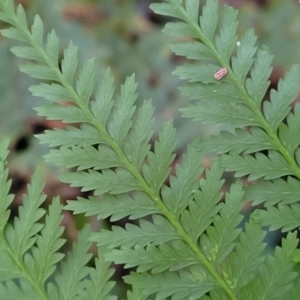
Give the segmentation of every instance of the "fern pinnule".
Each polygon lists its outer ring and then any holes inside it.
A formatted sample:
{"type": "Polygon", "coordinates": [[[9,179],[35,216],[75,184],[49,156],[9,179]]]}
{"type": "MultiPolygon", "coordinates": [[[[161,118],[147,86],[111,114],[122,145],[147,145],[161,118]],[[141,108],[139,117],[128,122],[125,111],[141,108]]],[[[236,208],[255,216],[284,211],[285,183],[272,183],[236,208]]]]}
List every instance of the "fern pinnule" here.
{"type": "Polygon", "coordinates": [[[256,205],[263,203],[266,207],[271,206],[275,206],[277,203],[288,204],[294,203],[299,201],[300,182],[296,179],[292,177],[288,177],[286,180],[279,178],[272,181],[265,181],[261,182],[258,186],[254,185],[250,185],[246,190],[245,199],[253,199],[253,204],[256,205]]]}
{"type": "Polygon", "coordinates": [[[110,262],[104,261],[104,249],[98,248],[98,256],[95,260],[95,268],[90,268],[89,272],[90,280],[84,280],[85,289],[80,294],[81,299],[102,300],[117,300],[117,296],[109,295],[109,293],[116,283],[112,281],[109,281],[114,272],[110,267],[110,262]]]}
{"type": "Polygon", "coordinates": [[[255,276],[258,267],[264,264],[265,256],[263,256],[263,252],[265,248],[266,244],[263,242],[266,236],[266,231],[262,230],[260,225],[254,223],[252,219],[250,222],[245,224],[245,230],[241,233],[238,241],[235,246],[235,250],[229,256],[222,264],[222,272],[230,282],[231,285],[236,289],[240,289],[248,284],[255,276]]]}

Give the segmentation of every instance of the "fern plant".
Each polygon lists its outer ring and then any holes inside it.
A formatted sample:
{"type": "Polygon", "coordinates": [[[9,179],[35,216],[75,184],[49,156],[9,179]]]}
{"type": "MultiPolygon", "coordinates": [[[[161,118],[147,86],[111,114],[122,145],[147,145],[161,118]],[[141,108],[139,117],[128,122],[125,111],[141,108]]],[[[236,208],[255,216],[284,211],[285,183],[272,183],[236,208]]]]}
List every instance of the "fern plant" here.
{"type": "Polygon", "coordinates": [[[123,279],[132,286],[127,299],[147,299],[154,294],[156,299],[202,299],[207,300],[296,299],[299,292],[299,276],[295,269],[298,257],[296,232],[289,232],[273,255],[264,255],[265,225],[288,232],[300,226],[298,197],[300,176],[298,142],[299,105],[291,113],[291,105],[298,93],[299,71],[295,65],[279,84],[277,91],[271,91],[270,101],[263,101],[269,82],[271,56],[267,51],[257,50],[253,30],[248,32],[238,40],[236,35],[237,23],[237,11],[227,6],[223,7],[219,18],[218,1],[207,0],[199,19],[199,0],[169,0],[152,6],[154,12],[180,19],[166,25],[165,32],[185,37],[184,41],[171,46],[175,53],[197,61],[180,67],[174,72],[189,82],[181,88],[181,92],[198,103],[182,109],[183,115],[203,122],[227,124],[232,130],[205,140],[194,142],[188,146],[180,164],[176,165],[176,175],[170,175],[170,166],[174,159],[175,131],[170,121],[165,124],[152,151],[149,144],[152,136],[153,110],[150,100],[146,100],[137,108],[135,104],[137,97],[134,76],[128,77],[117,96],[114,92],[113,78],[108,69],[103,75],[99,83],[94,80],[96,68],[93,58],[78,68],[77,47],[70,43],[60,63],[59,58],[59,40],[53,30],[44,41],[43,22],[37,15],[30,29],[22,5],[15,9],[13,0],[0,0],[0,19],[12,26],[1,31],[5,37],[26,42],[28,46],[16,46],[11,49],[16,55],[30,61],[20,66],[21,71],[42,80],[41,84],[30,87],[32,94],[49,100],[36,109],[40,116],[70,124],[66,129],[48,130],[38,136],[41,142],[55,148],[46,156],[46,160],[71,169],[60,177],[62,181],[95,194],[87,199],[79,197],[76,201],[69,201],[65,208],[76,214],[95,215],[100,219],[109,218],[114,221],[127,217],[132,220],[138,219],[137,224],[128,223],[124,228],[117,226],[91,234],[86,227],[68,260],[56,271],[55,266],[63,257],[58,252],[62,244],[60,222],[61,206],[56,198],[51,205],[44,226],[37,222],[46,212],[39,208],[43,201],[41,175],[38,171],[33,177],[33,183],[13,225],[7,224],[9,216],[7,208],[12,199],[8,194],[9,185],[4,160],[7,150],[7,142],[1,143],[1,243],[1,295],[6,299],[79,299],[116,299],[108,294],[112,289],[110,263],[124,264],[126,268],[136,268],[123,279]],[[222,175],[224,170],[234,172],[237,177],[248,175],[249,180],[261,179],[260,183],[249,185],[245,193],[241,182],[237,181],[224,196],[220,191],[224,182],[222,175]],[[239,226],[243,218],[241,211],[246,199],[251,199],[254,205],[263,203],[267,209],[256,209],[243,229],[239,226]],[[203,171],[201,164],[204,153],[209,151],[222,154],[205,173],[205,178],[199,179],[203,171]],[[84,267],[91,256],[87,253],[91,241],[97,242],[100,250],[95,269],[84,267]],[[69,100],[69,105],[62,105],[61,99],[69,100]]]}

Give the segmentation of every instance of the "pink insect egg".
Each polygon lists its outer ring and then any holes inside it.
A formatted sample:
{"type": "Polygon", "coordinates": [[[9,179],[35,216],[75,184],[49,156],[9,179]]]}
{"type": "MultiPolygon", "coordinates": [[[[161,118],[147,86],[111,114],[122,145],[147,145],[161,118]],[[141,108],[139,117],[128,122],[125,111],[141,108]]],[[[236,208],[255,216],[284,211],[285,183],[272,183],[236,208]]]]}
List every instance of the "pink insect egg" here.
{"type": "Polygon", "coordinates": [[[221,80],[225,75],[226,77],[227,72],[227,68],[223,67],[225,68],[222,68],[219,70],[214,74],[214,78],[217,80],[221,80]]]}

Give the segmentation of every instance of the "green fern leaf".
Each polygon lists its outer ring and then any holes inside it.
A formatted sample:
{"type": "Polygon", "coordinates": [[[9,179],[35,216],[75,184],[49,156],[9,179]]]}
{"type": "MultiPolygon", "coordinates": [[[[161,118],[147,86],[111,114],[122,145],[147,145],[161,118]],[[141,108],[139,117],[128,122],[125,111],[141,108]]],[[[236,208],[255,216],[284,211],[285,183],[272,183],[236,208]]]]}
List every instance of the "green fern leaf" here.
{"type": "Polygon", "coordinates": [[[237,11],[235,10],[231,7],[225,6],[223,9],[221,21],[220,31],[219,35],[217,35],[215,40],[216,46],[216,48],[221,58],[225,63],[227,65],[229,62],[230,57],[236,45],[237,38],[236,33],[238,24],[236,20],[237,16],[237,11]]]}
{"type": "Polygon", "coordinates": [[[275,150],[276,148],[271,138],[264,131],[259,128],[253,127],[247,132],[241,129],[238,129],[233,133],[225,131],[221,132],[219,136],[212,136],[208,139],[204,140],[201,146],[208,152],[215,152],[219,154],[230,152],[233,154],[238,154],[243,153],[248,154],[258,152],[264,150],[275,150]]]}
{"type": "MultiPolygon", "coordinates": [[[[65,53],[60,71],[57,62],[59,42],[54,32],[50,33],[44,47],[43,24],[39,17],[35,18],[31,31],[23,24],[27,23],[24,9],[18,8],[16,17],[11,0],[0,1],[0,8],[11,17],[0,16],[15,28],[4,31],[4,35],[27,42],[30,46],[26,50],[14,49],[18,56],[28,59],[36,58],[35,62],[22,67],[25,72],[34,77],[54,80],[52,84],[42,83],[31,88],[32,93],[51,101],[37,109],[39,114],[51,119],[57,119],[67,123],[83,123],[80,128],[70,127],[40,136],[43,142],[62,147],[47,155],[47,160],[69,167],[78,167],[75,171],[63,175],[62,180],[85,191],[94,190],[95,195],[107,194],[99,199],[95,197],[68,202],[67,208],[88,215],[96,214],[100,218],[110,217],[115,220],[128,216],[133,219],[153,214],[152,221],[140,220],[139,225],[127,224],[125,228],[117,227],[94,234],[90,238],[90,229],[84,229],[67,262],[62,265],[61,274],[54,274],[54,281],[46,285],[46,292],[52,300],[92,297],[106,297],[113,284],[106,281],[112,276],[106,263],[103,268],[103,275],[99,274],[99,261],[103,262],[100,254],[94,270],[84,266],[90,260],[88,239],[114,249],[106,258],[129,266],[137,266],[137,272],[126,277],[126,281],[136,287],[129,297],[142,293],[146,296],[154,294],[157,299],[229,299],[272,299],[278,294],[284,296],[295,277],[292,260],[295,256],[296,240],[295,235],[289,235],[281,248],[276,250],[275,256],[263,264],[261,259],[263,233],[251,222],[246,227],[245,235],[240,228],[243,192],[240,182],[233,185],[224,203],[218,203],[223,195],[219,191],[222,185],[220,162],[215,163],[199,183],[201,157],[193,146],[189,146],[181,164],[176,167],[176,175],[170,177],[170,166],[174,159],[175,131],[171,122],[166,123],[154,145],[154,151],[150,150],[149,142],[152,134],[153,108],[150,101],[145,101],[136,111],[135,102],[137,98],[134,76],[128,77],[118,96],[114,97],[113,80],[108,70],[103,77],[101,84],[94,91],[95,79],[95,67],[92,60],[87,61],[77,74],[77,48],[71,43],[65,53]],[[255,278],[248,274],[255,269],[248,263],[252,258],[256,269],[255,278]],[[247,247],[256,246],[252,257],[247,251],[247,247]],[[236,262],[245,264],[245,269],[234,268],[236,262]],[[73,105],[65,106],[61,105],[61,100],[71,101],[73,105]],[[255,294],[257,290],[262,291],[263,297],[255,294]],[[165,182],[169,176],[170,182],[168,187],[165,182]],[[268,278],[266,285],[262,278],[268,278]]],[[[256,57],[255,37],[251,31],[245,34],[237,44],[237,32],[236,11],[228,7],[224,8],[219,23],[216,1],[208,0],[199,24],[198,12],[199,2],[194,0],[170,0],[153,6],[159,13],[180,19],[179,23],[168,23],[165,32],[197,39],[196,43],[189,41],[172,46],[177,52],[188,57],[203,58],[208,64],[197,73],[198,66],[187,65],[177,69],[176,74],[190,81],[181,91],[193,99],[200,99],[201,103],[185,108],[185,115],[206,122],[225,123],[231,126],[244,142],[239,148],[226,143],[217,150],[221,153],[232,152],[223,156],[222,162],[226,169],[236,172],[237,176],[250,175],[250,179],[264,178],[273,179],[286,175],[300,175],[293,151],[299,143],[288,143],[288,152],[283,144],[284,139],[288,139],[296,126],[289,112],[289,106],[296,92],[296,83],[299,77],[295,67],[280,85],[277,93],[272,92],[271,101],[263,106],[257,104],[261,102],[268,84],[269,64],[272,56],[259,50],[256,57]],[[255,74],[260,71],[259,59],[265,59],[266,70],[255,79],[255,74]],[[227,70],[225,78],[216,78],[214,73],[221,67],[227,70]],[[235,130],[247,126],[258,127],[243,135],[241,130],[235,130]],[[280,124],[285,117],[290,120],[291,130],[280,124]],[[253,156],[247,154],[268,149],[268,157],[260,153],[253,156]],[[230,60],[237,45],[236,56],[230,60]],[[249,70],[251,78],[245,79],[249,70]],[[276,132],[280,126],[281,136],[276,132]],[[249,135],[255,136],[248,140],[249,135]]],[[[38,206],[33,200],[30,219],[21,230],[22,210],[15,227],[26,241],[17,244],[13,226],[7,227],[7,237],[20,248],[18,252],[28,264],[33,265],[29,250],[38,258],[41,254],[32,247],[36,240],[36,249],[45,247],[48,231],[44,230],[36,222],[44,212],[38,210],[41,201],[37,200],[38,206]]],[[[60,245],[59,230],[54,224],[53,237],[42,267],[35,265],[37,275],[41,279],[39,293],[46,294],[41,286],[53,271],[53,266],[62,257],[56,253],[60,245]]],[[[0,275],[6,279],[19,278],[20,269],[12,267],[9,274],[0,269],[0,275]]],[[[10,267],[14,260],[6,254],[4,266],[10,267]]],[[[41,191],[29,195],[40,197],[41,191]]],[[[232,145],[237,144],[237,139],[232,137],[232,145]]],[[[0,248],[0,254],[6,251],[5,247],[0,248]]]]}
{"type": "Polygon", "coordinates": [[[59,39],[56,34],[54,30],[52,30],[50,34],[47,37],[46,47],[46,52],[51,62],[56,66],[58,65],[59,51],[59,39]]]}
{"type": "Polygon", "coordinates": [[[160,211],[153,201],[146,194],[142,192],[132,192],[132,196],[127,195],[117,196],[109,195],[107,194],[102,196],[101,200],[96,197],[90,197],[87,199],[80,197],[75,201],[68,200],[65,209],[71,210],[75,214],[83,213],[87,216],[97,215],[98,219],[104,219],[110,216],[110,220],[113,222],[121,219],[128,216],[130,220],[131,219],[136,219],[141,218],[148,215],[155,214],[159,213],[160,211]]]}
{"type": "Polygon", "coordinates": [[[189,59],[200,59],[198,60],[211,59],[215,57],[212,54],[209,50],[209,48],[201,43],[197,42],[193,41],[195,42],[177,42],[173,44],[170,45],[171,50],[177,55],[181,56],[185,56],[189,59]]]}
{"type": "Polygon", "coordinates": [[[86,265],[89,260],[90,260],[92,255],[89,253],[87,253],[92,243],[88,243],[87,240],[90,235],[90,230],[87,225],[80,233],[78,240],[73,246],[73,251],[69,253],[67,257],[67,261],[62,263],[61,269],[60,273],[56,274],[55,279],[56,284],[62,299],[74,299],[83,287],[84,282],[80,281],[83,279],[89,274],[89,269],[86,265]]]}
{"type": "Polygon", "coordinates": [[[77,146],[94,145],[105,142],[97,130],[93,127],[87,124],[82,124],[80,128],[73,127],[71,126],[67,126],[66,129],[62,129],[56,128],[52,130],[47,130],[42,134],[37,134],[36,136],[42,144],[49,144],[50,147],[54,147],[61,146],[69,147],[73,145],[77,146]]]}
{"type": "Polygon", "coordinates": [[[34,78],[37,78],[47,80],[56,80],[56,76],[57,78],[55,71],[54,71],[48,67],[43,65],[32,63],[27,63],[20,66],[20,71],[24,73],[29,74],[34,78]]]}
{"type": "Polygon", "coordinates": [[[252,69],[250,71],[251,78],[247,78],[245,86],[248,93],[257,109],[261,109],[261,103],[264,97],[269,86],[269,82],[268,80],[272,70],[270,66],[273,57],[267,52],[262,50],[259,50],[252,69]]]}
{"type": "Polygon", "coordinates": [[[266,207],[274,205],[280,202],[284,204],[288,204],[293,203],[299,201],[300,182],[294,178],[288,176],[287,181],[279,178],[272,181],[262,181],[259,185],[255,184],[249,185],[246,189],[246,193],[245,198],[252,201],[254,206],[263,203],[266,207]]]}
{"type": "Polygon", "coordinates": [[[279,125],[287,115],[289,113],[291,104],[295,99],[298,93],[299,89],[299,83],[300,79],[299,68],[298,66],[293,66],[289,72],[286,75],[284,79],[279,81],[278,87],[277,91],[272,90],[270,96],[271,97],[270,102],[266,101],[263,106],[263,110],[265,115],[266,120],[269,124],[272,130],[276,131],[279,125]]]}
{"type": "Polygon", "coordinates": [[[256,153],[255,157],[246,154],[242,156],[234,155],[229,154],[222,157],[222,164],[224,168],[228,171],[236,171],[234,176],[238,177],[243,176],[249,174],[249,180],[255,180],[263,177],[266,179],[274,179],[283,176],[292,174],[290,166],[286,160],[276,151],[269,151],[268,157],[260,153],[256,153]]]}
{"type": "Polygon", "coordinates": [[[114,86],[114,80],[109,69],[102,75],[101,81],[98,88],[96,89],[95,100],[91,102],[90,107],[91,105],[91,110],[93,114],[97,120],[102,126],[106,126],[107,122],[113,106],[114,86]]]}
{"type": "Polygon", "coordinates": [[[38,113],[39,116],[45,116],[47,119],[52,120],[63,119],[65,123],[73,123],[77,122],[90,123],[86,116],[85,116],[84,112],[77,107],[72,105],[63,106],[59,104],[54,103],[52,104],[44,104],[43,106],[35,108],[35,109],[38,113]]]}
{"type": "Polygon", "coordinates": [[[170,187],[164,186],[161,191],[162,198],[166,206],[175,216],[179,216],[181,213],[188,205],[190,203],[193,196],[193,191],[198,188],[198,179],[203,171],[203,168],[200,167],[201,157],[198,152],[193,146],[189,146],[186,153],[183,157],[183,161],[181,165],[177,165],[176,170],[176,177],[172,175],[169,179],[170,183],[170,187]]]}
{"type": "Polygon", "coordinates": [[[142,273],[151,270],[152,273],[160,273],[166,270],[175,271],[182,269],[191,265],[199,264],[196,256],[187,245],[180,241],[175,241],[170,244],[163,244],[158,248],[152,245],[147,246],[147,249],[140,246],[136,246],[133,248],[124,248],[121,250],[114,249],[105,256],[109,261],[113,261],[118,264],[125,264],[125,268],[137,267],[137,272],[142,273]],[[140,257],[143,257],[143,260],[141,261],[140,257]]]}
{"type": "Polygon", "coordinates": [[[278,207],[269,206],[266,211],[260,210],[256,210],[253,216],[261,225],[265,226],[269,226],[270,230],[276,230],[280,228],[284,232],[290,231],[296,229],[300,227],[300,206],[297,202],[290,205],[283,204],[279,202],[278,207]]]}
{"type": "Polygon", "coordinates": [[[299,146],[300,142],[300,135],[299,131],[300,127],[300,105],[296,103],[294,107],[294,111],[293,113],[289,113],[287,117],[287,124],[283,123],[280,124],[278,130],[279,137],[282,143],[283,144],[290,155],[293,156],[295,152],[296,151],[296,158],[299,165],[298,150],[297,152],[296,150],[298,146],[299,146]]]}
{"type": "MultiPolygon", "coordinates": [[[[203,33],[212,43],[214,42],[214,38],[218,22],[218,2],[214,0],[208,0],[203,8],[203,12],[201,17],[200,18],[200,26],[203,33]]],[[[197,23],[197,20],[192,20],[196,23],[197,23]]],[[[186,12],[190,15],[188,11],[186,12]]]]}
{"type": "MultiPolygon", "coordinates": [[[[195,84],[191,83],[185,86],[179,87],[179,91],[180,90],[184,96],[186,96],[190,99],[197,99],[202,100],[209,101],[209,103],[214,102],[221,104],[223,103],[224,107],[228,107],[230,101],[236,103],[241,102],[242,96],[241,92],[235,87],[231,84],[225,81],[221,83],[214,83],[217,81],[214,79],[213,89],[210,85],[199,83],[195,84]],[[215,102],[217,98],[218,102],[215,102]]],[[[189,105],[187,108],[180,109],[185,117],[186,112],[190,111],[189,107],[194,107],[189,105]]],[[[215,73],[211,73],[209,78],[204,79],[208,82],[212,82],[211,81],[215,73]]],[[[199,76],[199,70],[196,79],[189,78],[191,82],[194,81],[196,82],[200,80],[199,76]]],[[[176,69],[176,74],[182,76],[180,71],[182,70],[180,67],[176,69]]],[[[200,67],[202,72],[202,69],[207,70],[208,69],[204,67],[200,67]]],[[[214,69],[210,68],[213,70],[217,70],[216,66],[214,69]]],[[[234,105],[229,106],[234,108],[234,105]]]]}
{"type": "Polygon", "coordinates": [[[152,128],[154,119],[153,118],[154,109],[150,101],[145,101],[141,107],[139,108],[137,117],[134,121],[130,131],[127,139],[124,144],[124,152],[130,162],[138,169],[140,169],[143,162],[149,152],[150,148],[149,142],[153,134],[152,128]]]}
{"type": "Polygon", "coordinates": [[[112,139],[118,144],[122,144],[130,129],[131,125],[131,119],[135,110],[134,104],[137,98],[136,90],[137,86],[134,80],[134,76],[128,77],[125,83],[121,88],[121,92],[117,99],[113,108],[112,113],[111,119],[108,120],[107,127],[108,132],[112,139]]]}
{"type": "Polygon", "coordinates": [[[138,245],[142,247],[146,246],[149,243],[156,245],[170,241],[176,239],[180,239],[174,227],[164,218],[155,214],[153,217],[153,223],[145,220],[141,220],[139,226],[132,224],[126,224],[125,230],[118,226],[113,226],[111,231],[109,230],[103,230],[99,233],[94,233],[90,240],[96,242],[101,246],[106,246],[110,248],[114,248],[120,246],[126,247],[130,247],[134,245],[138,245]]]}
{"type": "Polygon", "coordinates": [[[213,219],[212,218],[217,215],[221,208],[221,206],[217,205],[221,200],[223,195],[220,190],[224,182],[221,178],[223,172],[220,166],[220,162],[216,161],[210,169],[206,170],[206,178],[200,179],[200,191],[198,188],[193,190],[194,200],[189,202],[188,210],[184,210],[180,216],[182,225],[185,230],[194,241],[197,242],[200,236],[211,224],[213,219]]]}
{"type": "Polygon", "coordinates": [[[167,178],[169,174],[170,170],[170,165],[174,159],[175,155],[173,153],[175,146],[174,135],[175,137],[175,130],[170,122],[164,124],[163,130],[159,133],[159,140],[155,142],[154,148],[154,152],[149,152],[147,156],[148,164],[143,165],[142,169],[145,180],[149,185],[153,187],[155,192],[157,193],[167,178]]]}
{"type": "Polygon", "coordinates": [[[240,84],[244,84],[245,80],[245,79],[253,64],[254,60],[253,56],[255,55],[257,48],[255,45],[256,41],[256,38],[253,30],[249,30],[246,34],[242,36],[241,40],[239,41],[239,45],[237,48],[237,53],[235,57],[232,57],[231,64],[232,62],[232,68],[233,72],[240,84]]]}
{"type": "Polygon", "coordinates": [[[231,283],[234,288],[239,289],[249,283],[254,277],[258,269],[264,261],[265,258],[262,255],[265,245],[263,241],[266,235],[266,232],[262,231],[260,226],[254,224],[250,220],[250,223],[246,223],[245,232],[240,233],[240,240],[235,247],[235,251],[231,253],[228,260],[224,261],[224,268],[222,271],[227,279],[231,278],[232,282],[231,283]]]}
{"type": "MultiPolygon", "coordinates": [[[[72,99],[73,97],[72,93],[66,88],[58,84],[52,83],[53,84],[40,83],[42,84],[31,86],[29,89],[32,94],[37,97],[43,97],[47,100],[49,100],[59,102],[63,99],[72,99]]],[[[35,73],[35,77],[40,78],[37,73],[35,73]]]]}
{"type": "Polygon", "coordinates": [[[136,287],[143,289],[145,294],[148,295],[156,293],[156,300],[162,300],[167,298],[171,295],[173,300],[188,299],[198,299],[208,292],[214,288],[214,284],[209,281],[206,277],[204,271],[198,268],[196,268],[191,270],[191,272],[185,271],[180,271],[178,276],[176,273],[167,272],[169,273],[156,274],[150,275],[151,274],[143,275],[133,273],[125,277],[125,281],[130,284],[135,284],[136,287]]]}
{"type": "Polygon", "coordinates": [[[108,169],[105,170],[101,173],[96,171],[90,170],[87,172],[81,171],[74,173],[66,173],[59,177],[62,182],[70,183],[72,187],[82,187],[81,191],[88,191],[95,190],[94,195],[100,195],[107,192],[114,194],[124,193],[130,191],[141,190],[142,188],[136,178],[126,170],[120,168],[115,171],[108,169]]]}
{"type": "Polygon", "coordinates": [[[104,261],[103,257],[103,253],[101,253],[101,250],[105,250],[99,248],[98,253],[98,257],[95,261],[95,269],[90,268],[89,272],[90,280],[85,280],[84,283],[85,289],[80,292],[79,299],[83,300],[87,299],[96,300],[115,300],[118,298],[115,296],[108,295],[109,291],[114,287],[115,283],[109,280],[114,273],[112,269],[109,269],[110,264],[104,261]]]}
{"type": "Polygon", "coordinates": [[[119,159],[114,151],[110,148],[104,145],[99,145],[97,150],[95,147],[87,145],[80,146],[72,146],[71,148],[63,147],[58,150],[52,150],[49,154],[45,156],[45,160],[50,162],[55,161],[55,165],[61,165],[67,167],[67,168],[78,167],[77,170],[93,169],[96,170],[105,169],[115,167],[119,167],[123,165],[119,159]]]}
{"type": "MultiPolygon", "coordinates": [[[[283,183],[279,178],[288,175],[300,178],[300,152],[296,150],[299,145],[298,120],[299,110],[296,104],[294,113],[290,112],[292,103],[295,99],[299,90],[299,66],[293,66],[284,79],[279,82],[277,91],[271,90],[270,101],[262,101],[269,86],[268,80],[272,70],[270,66],[273,57],[266,51],[259,50],[256,55],[255,37],[252,31],[248,31],[236,44],[236,11],[227,7],[223,9],[219,31],[215,31],[218,23],[217,1],[208,1],[203,10],[203,15],[200,19],[200,24],[183,5],[169,0],[168,3],[175,5],[181,14],[176,17],[184,22],[178,23],[169,23],[166,28],[167,33],[174,34],[179,29],[180,33],[193,38],[193,40],[173,45],[172,50],[177,54],[193,59],[202,60],[193,65],[189,64],[178,68],[175,73],[181,78],[189,81],[186,85],[180,88],[181,92],[191,99],[200,99],[199,103],[182,109],[183,116],[198,120],[204,123],[225,124],[235,133],[223,132],[217,136],[204,141],[204,150],[223,154],[222,165],[226,171],[235,172],[236,177],[248,175],[250,180],[260,179],[271,180],[277,179],[276,183],[281,183],[272,190],[265,191],[266,187],[270,188],[276,184],[263,182],[256,186],[251,186],[247,194],[256,204],[265,202],[266,207],[281,201],[288,203],[295,202],[298,193],[297,186],[289,179],[288,183],[283,183]],[[215,71],[212,67],[212,63],[226,68],[226,76],[219,81],[213,79],[215,71]],[[268,150],[266,155],[258,152],[263,150],[268,150]],[[230,91],[236,91],[235,96],[230,95],[230,91]],[[245,130],[245,126],[251,126],[250,131],[245,130]],[[212,59],[207,63],[207,57],[212,59]],[[250,76],[246,78],[249,72],[250,76]]],[[[152,9],[156,10],[158,6],[154,5],[152,9]]]]}
{"type": "Polygon", "coordinates": [[[252,111],[246,107],[241,105],[229,106],[225,104],[221,104],[213,100],[206,106],[201,104],[195,105],[190,105],[186,108],[181,110],[184,116],[192,118],[200,121],[204,124],[215,124],[218,122],[223,124],[227,124],[229,127],[242,128],[246,126],[259,126],[260,124],[256,119],[252,111]]]}
{"type": "Polygon", "coordinates": [[[94,89],[95,81],[95,73],[96,69],[95,64],[95,59],[91,59],[86,61],[79,72],[78,79],[76,83],[76,90],[78,94],[78,95],[82,100],[83,102],[88,103],[89,100],[94,89]]]}
{"type": "Polygon", "coordinates": [[[238,182],[231,186],[230,193],[226,194],[225,202],[220,211],[220,214],[218,214],[212,219],[213,223],[213,226],[211,226],[206,230],[206,234],[200,235],[200,242],[202,247],[205,251],[208,260],[219,263],[233,250],[235,243],[236,238],[240,235],[241,229],[237,228],[237,227],[243,218],[240,214],[241,209],[243,205],[242,201],[243,195],[242,187],[240,182],[238,182]]]}
{"type": "Polygon", "coordinates": [[[9,215],[8,207],[12,200],[12,196],[8,195],[10,183],[7,179],[8,172],[5,168],[5,159],[8,153],[8,141],[4,140],[0,145],[0,183],[1,187],[0,202],[1,227],[0,236],[0,294],[2,299],[51,299],[55,300],[68,299],[87,299],[86,294],[91,299],[103,299],[112,300],[117,298],[108,295],[114,284],[109,281],[113,271],[108,269],[109,265],[103,262],[103,254],[99,254],[99,258],[96,262],[96,268],[89,268],[85,266],[92,255],[87,253],[91,244],[86,242],[90,234],[90,230],[84,229],[80,235],[79,242],[75,245],[73,253],[68,256],[68,261],[62,264],[61,274],[54,273],[58,263],[62,260],[64,255],[58,252],[66,240],[60,238],[64,229],[60,225],[62,218],[62,206],[56,197],[49,206],[44,225],[37,223],[46,211],[40,207],[46,198],[42,191],[44,186],[40,170],[36,171],[28,188],[28,194],[24,196],[23,205],[19,209],[19,216],[15,218],[13,226],[7,223],[9,215]],[[90,278],[86,278],[89,274],[90,278]]]}
{"type": "Polygon", "coordinates": [[[32,184],[28,186],[28,194],[24,196],[23,201],[23,206],[19,206],[19,217],[15,218],[13,226],[8,226],[6,232],[9,245],[14,251],[17,257],[21,258],[27,250],[33,246],[36,241],[35,235],[42,229],[43,225],[36,222],[42,218],[46,211],[44,209],[40,208],[41,204],[45,201],[46,197],[42,192],[44,185],[41,172],[38,170],[33,176],[32,180],[32,184]]]}
{"type": "Polygon", "coordinates": [[[27,263],[31,266],[33,266],[28,268],[36,278],[38,282],[44,283],[52,274],[55,270],[55,265],[60,261],[61,261],[64,255],[56,252],[62,247],[66,240],[60,238],[63,232],[63,228],[60,225],[62,218],[61,214],[62,206],[57,197],[52,203],[49,208],[48,216],[47,214],[44,228],[41,230],[41,234],[37,236],[36,244],[37,246],[32,248],[32,256],[25,257],[27,263]]]}
{"type": "Polygon", "coordinates": [[[75,46],[71,41],[68,47],[64,52],[64,57],[62,61],[61,67],[62,69],[62,73],[68,84],[72,85],[73,83],[74,77],[78,64],[78,60],[77,56],[78,52],[78,48],[79,47],[75,46]]]}

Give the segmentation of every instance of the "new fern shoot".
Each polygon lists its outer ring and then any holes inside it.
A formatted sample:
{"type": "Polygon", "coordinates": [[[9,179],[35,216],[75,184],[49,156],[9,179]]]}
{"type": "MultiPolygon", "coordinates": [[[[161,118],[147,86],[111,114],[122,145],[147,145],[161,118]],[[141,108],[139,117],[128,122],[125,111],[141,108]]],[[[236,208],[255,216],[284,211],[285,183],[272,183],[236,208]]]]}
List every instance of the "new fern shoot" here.
{"type": "Polygon", "coordinates": [[[92,299],[114,299],[111,263],[124,265],[133,271],[123,279],[129,285],[127,299],[136,300],[154,299],[193,300],[289,300],[298,299],[300,290],[299,273],[296,268],[299,258],[297,231],[300,225],[299,180],[300,109],[298,104],[291,106],[299,91],[299,67],[294,65],[279,84],[277,90],[272,90],[268,102],[264,98],[268,88],[272,57],[267,51],[257,48],[253,30],[249,30],[242,37],[237,37],[237,11],[227,6],[219,7],[217,0],[207,0],[200,9],[200,0],[169,0],[150,5],[156,13],[173,17],[164,29],[164,33],[184,37],[170,47],[173,52],[192,61],[177,68],[175,73],[186,81],[180,88],[181,93],[196,103],[181,109],[183,116],[206,123],[226,124],[230,131],[223,131],[218,135],[189,144],[180,164],[176,164],[176,175],[170,175],[170,167],[175,157],[175,130],[171,121],[165,123],[151,149],[150,143],[153,133],[154,109],[150,100],[137,103],[137,84],[133,75],[128,77],[117,95],[114,90],[114,80],[109,69],[103,73],[98,83],[95,79],[96,65],[94,58],[78,64],[77,47],[71,42],[59,60],[60,47],[58,38],[54,30],[44,36],[43,23],[39,16],[35,17],[32,26],[28,27],[26,15],[21,5],[15,7],[13,0],[0,0],[0,19],[11,26],[1,31],[4,37],[24,42],[22,46],[14,46],[11,51],[26,62],[19,69],[42,82],[29,88],[32,94],[45,99],[36,110],[38,115],[51,120],[59,120],[69,125],[64,129],[47,130],[36,137],[52,148],[45,158],[49,162],[69,169],[59,179],[94,195],[69,201],[64,209],[56,197],[47,210],[41,207],[44,201],[42,174],[37,169],[16,219],[9,223],[9,206],[13,199],[9,192],[10,184],[6,161],[8,141],[3,141],[0,146],[0,299],[51,299],[55,300],[92,299]],[[60,224],[62,209],[103,219],[119,220],[125,217],[135,221],[122,227],[117,226],[91,233],[88,225],[83,229],[70,254],[64,259],[60,249],[64,242],[61,236],[63,229],[60,224]],[[280,229],[288,233],[273,253],[265,253],[266,230],[280,229]],[[221,193],[223,171],[234,172],[236,177],[248,176],[248,180],[256,182],[245,188],[239,179],[231,185],[229,192],[221,193]],[[243,216],[241,212],[246,200],[251,200],[255,209],[243,229],[241,225],[243,216]],[[208,151],[220,154],[203,176],[202,159],[208,151]],[[88,252],[91,242],[96,242],[99,248],[94,268],[86,266],[91,257],[88,252]],[[71,105],[61,104],[66,98],[71,105]]]}

